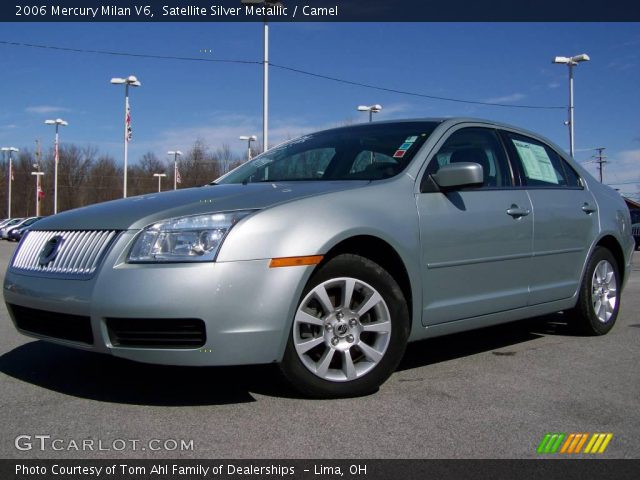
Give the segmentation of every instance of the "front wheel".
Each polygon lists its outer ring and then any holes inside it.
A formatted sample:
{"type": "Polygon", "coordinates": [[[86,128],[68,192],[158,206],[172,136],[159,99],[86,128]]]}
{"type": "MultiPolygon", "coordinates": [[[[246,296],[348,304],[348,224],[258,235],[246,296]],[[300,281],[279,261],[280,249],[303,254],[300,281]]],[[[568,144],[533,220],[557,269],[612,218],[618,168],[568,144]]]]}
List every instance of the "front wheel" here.
{"type": "Polygon", "coordinates": [[[330,260],[313,275],[306,287],[298,305],[281,367],[286,378],[303,394],[313,397],[331,398],[364,395],[376,390],[394,371],[403,355],[409,333],[409,316],[406,302],[399,286],[387,271],[369,259],[351,254],[342,254],[330,260]]]}
{"type": "Polygon", "coordinates": [[[590,335],[603,335],[609,332],[615,323],[618,315],[620,304],[620,294],[621,282],[619,270],[615,259],[609,250],[603,247],[596,247],[588,261],[577,304],[571,313],[576,327],[583,333],[590,335]]]}

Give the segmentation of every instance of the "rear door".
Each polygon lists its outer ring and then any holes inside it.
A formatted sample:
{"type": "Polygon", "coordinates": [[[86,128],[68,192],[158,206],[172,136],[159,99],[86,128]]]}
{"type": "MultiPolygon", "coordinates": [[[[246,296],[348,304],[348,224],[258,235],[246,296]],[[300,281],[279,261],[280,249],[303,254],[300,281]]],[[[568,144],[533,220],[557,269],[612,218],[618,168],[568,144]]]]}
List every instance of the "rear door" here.
{"type": "Polygon", "coordinates": [[[492,128],[469,127],[456,129],[436,146],[437,152],[429,161],[422,183],[429,182],[429,176],[448,163],[473,161],[482,165],[484,172],[484,183],[480,186],[445,192],[421,193],[417,195],[421,240],[423,284],[423,324],[431,325],[523,307],[527,305],[533,234],[532,207],[526,190],[514,188],[513,176],[499,134],[492,128]]]}
{"type": "Polygon", "coordinates": [[[503,132],[504,139],[514,164],[514,169],[525,186],[533,205],[534,234],[533,239],[533,261],[531,273],[531,290],[529,304],[533,305],[571,297],[577,290],[585,259],[598,227],[598,216],[597,205],[592,195],[584,186],[576,171],[552,148],[542,141],[510,132],[503,132]]]}

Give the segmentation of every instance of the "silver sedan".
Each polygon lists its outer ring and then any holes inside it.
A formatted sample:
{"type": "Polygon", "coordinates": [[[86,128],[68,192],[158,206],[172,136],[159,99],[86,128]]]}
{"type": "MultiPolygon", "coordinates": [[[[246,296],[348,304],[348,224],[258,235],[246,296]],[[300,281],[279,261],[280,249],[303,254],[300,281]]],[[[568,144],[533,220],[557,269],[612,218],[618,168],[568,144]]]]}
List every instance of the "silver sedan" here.
{"type": "Polygon", "coordinates": [[[581,331],[594,335],[606,334],[615,323],[634,248],[629,213],[619,194],[598,182],[546,138],[514,127],[476,119],[430,119],[370,123],[308,134],[272,149],[207,186],[118,200],[66,212],[42,220],[22,240],[8,268],[4,285],[4,298],[17,329],[28,335],[75,347],[143,362],[180,365],[225,365],[278,363],[284,375],[304,394],[317,397],[353,396],[374,392],[396,368],[408,342],[559,311],[581,331]]]}

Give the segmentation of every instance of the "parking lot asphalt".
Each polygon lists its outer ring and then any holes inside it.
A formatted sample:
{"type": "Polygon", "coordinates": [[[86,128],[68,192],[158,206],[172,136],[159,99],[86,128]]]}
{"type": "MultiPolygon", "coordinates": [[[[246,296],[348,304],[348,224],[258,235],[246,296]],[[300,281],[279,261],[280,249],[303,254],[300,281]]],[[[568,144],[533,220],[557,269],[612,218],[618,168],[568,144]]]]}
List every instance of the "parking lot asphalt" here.
{"type": "MultiPolygon", "coordinates": [[[[635,255],[632,275],[624,292],[620,316],[614,329],[605,337],[580,337],[571,333],[560,314],[411,344],[398,370],[375,394],[361,398],[326,401],[302,399],[287,387],[273,366],[206,368],[169,367],[139,364],[98,354],[74,350],[25,337],[15,331],[3,302],[0,308],[0,458],[92,458],[316,458],[535,458],[537,446],[547,432],[606,432],[614,435],[602,458],[640,458],[640,256],[635,255]],[[182,441],[192,450],[174,449],[182,441]]],[[[0,244],[0,280],[16,245],[2,240],[0,244]]]]}

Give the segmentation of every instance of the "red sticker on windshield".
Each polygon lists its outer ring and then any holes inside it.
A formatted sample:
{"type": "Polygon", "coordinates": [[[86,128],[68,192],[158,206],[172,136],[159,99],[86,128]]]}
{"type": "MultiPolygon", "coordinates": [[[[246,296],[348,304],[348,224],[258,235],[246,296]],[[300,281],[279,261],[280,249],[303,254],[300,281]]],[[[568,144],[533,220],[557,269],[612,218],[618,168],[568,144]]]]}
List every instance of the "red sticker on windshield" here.
{"type": "Polygon", "coordinates": [[[398,150],[394,153],[393,157],[396,158],[403,158],[406,152],[406,150],[398,150]]]}

